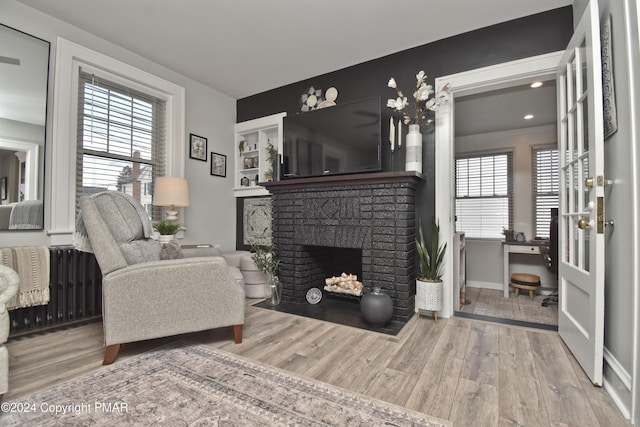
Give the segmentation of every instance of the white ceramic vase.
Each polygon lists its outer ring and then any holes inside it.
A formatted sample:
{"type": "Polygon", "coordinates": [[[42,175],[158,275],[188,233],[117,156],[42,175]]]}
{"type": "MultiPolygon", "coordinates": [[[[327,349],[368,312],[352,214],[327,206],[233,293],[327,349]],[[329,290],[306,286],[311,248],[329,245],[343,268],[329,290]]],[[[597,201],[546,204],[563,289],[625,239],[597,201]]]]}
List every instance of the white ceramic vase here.
{"type": "Polygon", "coordinates": [[[420,126],[416,124],[411,124],[409,127],[409,132],[406,138],[406,150],[405,171],[414,171],[422,173],[422,135],[420,132],[420,126]]]}

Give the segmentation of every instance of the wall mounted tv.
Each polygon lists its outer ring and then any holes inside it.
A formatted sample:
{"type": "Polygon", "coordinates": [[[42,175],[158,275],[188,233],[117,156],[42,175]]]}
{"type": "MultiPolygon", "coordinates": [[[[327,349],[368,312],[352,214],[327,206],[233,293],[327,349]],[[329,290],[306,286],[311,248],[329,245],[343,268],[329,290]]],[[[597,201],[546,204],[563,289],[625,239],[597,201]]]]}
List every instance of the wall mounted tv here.
{"type": "Polygon", "coordinates": [[[380,97],[367,99],[299,113],[284,118],[283,129],[283,140],[282,179],[381,171],[381,122],[380,97]]]}

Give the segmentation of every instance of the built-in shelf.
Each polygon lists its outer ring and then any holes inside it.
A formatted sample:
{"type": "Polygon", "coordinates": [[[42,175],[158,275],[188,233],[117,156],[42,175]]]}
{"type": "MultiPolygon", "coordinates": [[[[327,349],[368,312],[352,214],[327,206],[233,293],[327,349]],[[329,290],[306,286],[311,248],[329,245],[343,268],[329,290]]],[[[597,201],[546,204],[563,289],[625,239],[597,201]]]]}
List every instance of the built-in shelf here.
{"type": "Polygon", "coordinates": [[[236,197],[248,197],[264,195],[269,195],[268,190],[259,183],[267,179],[267,172],[274,167],[268,160],[267,144],[271,144],[277,149],[278,153],[282,153],[283,147],[283,134],[282,129],[285,112],[239,123],[235,125],[235,132],[234,193],[236,197]],[[240,141],[244,141],[244,151],[239,151],[240,141]],[[256,167],[246,167],[252,165],[256,167]]]}

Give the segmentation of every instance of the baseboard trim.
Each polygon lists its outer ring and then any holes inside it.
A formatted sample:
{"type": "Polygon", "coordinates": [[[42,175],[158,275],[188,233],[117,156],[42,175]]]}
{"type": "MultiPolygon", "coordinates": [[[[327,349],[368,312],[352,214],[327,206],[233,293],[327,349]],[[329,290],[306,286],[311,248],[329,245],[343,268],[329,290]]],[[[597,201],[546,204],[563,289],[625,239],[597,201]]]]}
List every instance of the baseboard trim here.
{"type": "Polygon", "coordinates": [[[484,282],[480,281],[469,281],[469,279],[466,283],[466,286],[474,288],[479,288],[497,290],[503,290],[503,284],[501,283],[484,282]]]}
{"type": "Polygon", "coordinates": [[[632,387],[632,377],[605,346],[603,353],[604,359],[603,386],[609,394],[616,405],[626,419],[630,421],[631,413],[632,387]]]}

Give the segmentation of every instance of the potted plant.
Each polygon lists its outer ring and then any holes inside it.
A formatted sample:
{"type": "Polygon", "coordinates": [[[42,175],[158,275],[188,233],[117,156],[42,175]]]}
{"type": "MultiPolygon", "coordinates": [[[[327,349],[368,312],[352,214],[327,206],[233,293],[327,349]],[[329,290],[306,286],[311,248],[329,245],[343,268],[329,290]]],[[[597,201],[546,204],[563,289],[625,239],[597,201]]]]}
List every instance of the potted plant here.
{"type": "Polygon", "coordinates": [[[241,155],[244,151],[245,147],[245,140],[241,140],[238,146],[239,152],[241,155]]]}
{"type": "Polygon", "coordinates": [[[255,244],[252,244],[253,253],[252,258],[258,268],[266,275],[267,279],[265,283],[265,290],[266,304],[272,306],[278,305],[281,300],[282,286],[277,275],[277,271],[281,261],[277,258],[275,246],[274,244],[266,246],[259,246],[255,244]]]}
{"type": "Polygon", "coordinates": [[[423,233],[422,222],[419,226],[419,240],[416,238],[416,245],[420,261],[420,273],[416,283],[415,309],[418,314],[422,310],[432,311],[436,322],[437,322],[437,312],[442,309],[443,297],[442,269],[446,247],[446,243],[441,245],[439,241],[439,235],[440,229],[439,224],[433,215],[431,222],[432,224],[432,238],[430,250],[425,242],[423,233]]]}
{"type": "Polygon", "coordinates": [[[266,147],[267,155],[267,162],[269,166],[265,173],[265,180],[269,181],[273,180],[274,170],[274,165],[278,152],[274,145],[268,140],[266,147]]]}
{"type": "Polygon", "coordinates": [[[502,233],[505,237],[505,241],[509,242],[510,241],[515,241],[515,231],[512,229],[508,229],[503,227],[502,233]]]}
{"type": "Polygon", "coordinates": [[[173,239],[175,234],[179,230],[179,225],[174,222],[175,221],[169,220],[162,220],[153,224],[153,228],[160,234],[159,241],[161,243],[167,243],[173,239]]]}

